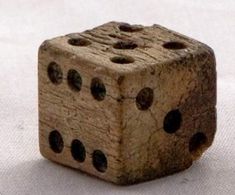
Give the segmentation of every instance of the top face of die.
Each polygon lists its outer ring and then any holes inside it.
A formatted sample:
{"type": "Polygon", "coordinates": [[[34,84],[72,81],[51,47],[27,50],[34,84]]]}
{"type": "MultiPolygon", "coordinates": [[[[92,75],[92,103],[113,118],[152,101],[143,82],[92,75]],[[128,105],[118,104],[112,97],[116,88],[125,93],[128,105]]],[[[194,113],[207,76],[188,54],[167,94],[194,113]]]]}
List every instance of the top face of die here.
{"type": "Polygon", "coordinates": [[[156,66],[187,57],[191,55],[193,56],[202,51],[210,49],[204,44],[180,34],[167,29],[158,25],[155,25],[146,27],[139,25],[130,25],[125,23],[111,22],[81,33],[74,33],[64,36],[55,38],[48,41],[54,48],[62,49],[65,53],[69,53],[72,57],[81,59],[89,64],[97,65],[102,69],[107,69],[112,72],[120,73],[137,72],[142,70],[151,66],[156,66]]]}

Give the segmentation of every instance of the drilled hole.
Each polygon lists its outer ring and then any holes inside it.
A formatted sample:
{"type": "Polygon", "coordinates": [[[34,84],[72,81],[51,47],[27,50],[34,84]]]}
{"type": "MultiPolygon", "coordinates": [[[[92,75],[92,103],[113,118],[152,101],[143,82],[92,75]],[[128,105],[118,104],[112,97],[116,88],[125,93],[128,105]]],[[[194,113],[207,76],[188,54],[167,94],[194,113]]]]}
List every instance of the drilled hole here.
{"type": "Polygon", "coordinates": [[[84,162],[86,157],[86,151],[84,146],[82,142],[78,140],[73,140],[71,146],[71,153],[74,159],[80,162],[84,162]]]}
{"type": "Polygon", "coordinates": [[[163,43],[163,47],[167,49],[176,50],[185,49],[186,47],[187,46],[183,43],[175,41],[171,41],[173,42],[168,42],[164,44],[163,43]]]}
{"type": "Polygon", "coordinates": [[[153,101],[153,94],[154,94],[152,89],[150,88],[143,88],[138,94],[136,98],[136,105],[138,109],[142,110],[146,110],[152,105],[153,101]]]}
{"type": "Polygon", "coordinates": [[[95,150],[92,155],[93,165],[99,172],[105,172],[107,168],[107,161],[106,157],[103,152],[99,150],[95,150]]]}
{"type": "Polygon", "coordinates": [[[201,155],[203,151],[206,146],[208,140],[207,139],[206,135],[204,133],[200,132],[199,132],[195,134],[194,134],[190,140],[189,143],[189,149],[190,153],[196,157],[201,155]]]}
{"type": "Polygon", "coordinates": [[[53,84],[58,84],[62,83],[63,78],[63,74],[62,70],[58,64],[54,62],[52,62],[48,65],[47,72],[48,72],[48,76],[50,80],[53,84]]]}
{"type": "Polygon", "coordinates": [[[75,90],[80,91],[81,89],[82,83],[82,79],[80,75],[76,70],[72,69],[71,68],[68,72],[67,80],[70,87],[75,90]]]}
{"type": "Polygon", "coordinates": [[[122,23],[124,24],[120,24],[119,27],[120,30],[126,32],[137,32],[143,30],[143,28],[135,25],[131,25],[127,23],[122,23]]]}
{"type": "Polygon", "coordinates": [[[112,57],[111,60],[113,62],[119,64],[127,64],[135,62],[133,61],[135,60],[131,57],[127,56],[114,56],[116,57],[112,57]]]}
{"type": "Polygon", "coordinates": [[[168,133],[173,133],[177,131],[180,127],[181,126],[182,118],[180,111],[177,109],[178,110],[173,110],[169,112],[168,113],[165,117],[164,120],[164,130],[168,133]]]}
{"type": "Polygon", "coordinates": [[[77,46],[87,46],[91,44],[91,42],[83,38],[72,38],[68,40],[68,42],[70,45],[77,46]]]}
{"type": "Polygon", "coordinates": [[[134,48],[138,47],[138,45],[132,41],[119,41],[112,46],[116,49],[136,49],[134,48]]]}
{"type": "Polygon", "coordinates": [[[106,94],[106,90],[105,86],[102,81],[101,79],[97,78],[93,78],[91,82],[91,88],[90,86],[91,93],[96,100],[101,101],[105,98],[106,94]]]}
{"type": "Polygon", "coordinates": [[[113,38],[117,38],[118,36],[114,34],[108,34],[108,36],[113,38]]]}
{"type": "Polygon", "coordinates": [[[56,130],[55,130],[51,132],[49,136],[49,144],[51,149],[56,153],[61,153],[64,147],[64,144],[63,139],[60,133],[56,130]]]}

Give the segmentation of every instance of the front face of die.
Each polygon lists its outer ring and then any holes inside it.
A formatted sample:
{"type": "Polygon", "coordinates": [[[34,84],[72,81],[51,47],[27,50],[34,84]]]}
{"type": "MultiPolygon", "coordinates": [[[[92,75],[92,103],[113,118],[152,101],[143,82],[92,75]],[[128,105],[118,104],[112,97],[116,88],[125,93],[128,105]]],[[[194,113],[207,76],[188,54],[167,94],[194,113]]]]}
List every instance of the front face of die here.
{"type": "Polygon", "coordinates": [[[116,80],[102,73],[97,72],[87,64],[70,56],[66,56],[62,51],[51,47],[50,43],[46,42],[41,46],[39,54],[39,126],[40,150],[43,156],[51,160],[89,173],[108,180],[115,182],[121,165],[119,161],[120,124],[119,120],[120,108],[120,104],[108,94],[112,92],[113,96],[120,94],[116,80]]]}
{"type": "MultiPolygon", "coordinates": [[[[141,73],[129,76],[123,83],[123,96],[127,98],[123,102],[123,119],[122,123],[123,137],[123,147],[122,149],[124,161],[126,163],[123,181],[131,183],[151,179],[174,173],[190,167],[193,161],[198,159],[206,149],[210,146],[213,141],[216,129],[216,77],[214,56],[208,48],[205,48],[200,52],[185,58],[172,60],[157,66],[151,66],[142,71],[141,73]]],[[[165,48],[167,53],[187,52],[185,51],[165,48]]]]}

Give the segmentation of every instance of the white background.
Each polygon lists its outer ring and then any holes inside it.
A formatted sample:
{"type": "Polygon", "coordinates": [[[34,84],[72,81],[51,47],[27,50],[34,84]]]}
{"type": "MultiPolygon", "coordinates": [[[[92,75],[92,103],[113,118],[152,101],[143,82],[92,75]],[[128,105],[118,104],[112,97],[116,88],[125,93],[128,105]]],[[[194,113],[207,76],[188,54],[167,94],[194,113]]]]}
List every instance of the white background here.
{"type": "Polygon", "coordinates": [[[51,194],[55,195],[62,194],[93,194],[97,195],[124,194],[190,194],[221,194],[235,194],[235,67],[235,0],[229,0],[171,0],[82,0],[73,1],[51,0],[0,0],[0,191],[0,195],[30,194],[51,194]],[[122,21],[147,25],[157,23],[197,39],[211,46],[215,51],[217,59],[218,83],[218,129],[214,144],[205,154],[202,159],[197,162],[188,170],[168,177],[136,185],[125,187],[120,187],[91,177],[71,169],[60,166],[43,159],[39,153],[38,140],[37,88],[37,53],[38,47],[43,40],[68,33],[82,31],[96,26],[111,20],[122,21]]]}

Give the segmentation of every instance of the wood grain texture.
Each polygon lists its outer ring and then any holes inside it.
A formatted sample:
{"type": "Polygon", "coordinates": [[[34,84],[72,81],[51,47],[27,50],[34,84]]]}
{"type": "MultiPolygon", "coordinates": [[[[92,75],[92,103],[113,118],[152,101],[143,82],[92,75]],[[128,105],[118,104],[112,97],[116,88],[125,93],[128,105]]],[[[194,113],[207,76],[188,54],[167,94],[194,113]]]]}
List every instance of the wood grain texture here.
{"type": "Polygon", "coordinates": [[[45,41],[39,49],[39,62],[38,66],[39,82],[39,130],[40,150],[43,156],[58,163],[77,169],[106,180],[119,184],[129,184],[148,180],[174,173],[190,167],[193,161],[199,158],[206,149],[212,144],[216,129],[216,79],[215,58],[212,49],[204,44],[157,25],[145,27],[139,25],[133,26],[116,22],[111,22],[82,33],[74,33],[45,41]],[[85,162],[77,162],[71,154],[71,144],[74,139],[80,140],[84,145],[86,152],[85,162]],[[54,130],[59,131],[63,138],[64,146],[62,152],[56,153],[52,150],[49,141],[50,133],[54,130]],[[92,96],[91,89],[92,78],[99,78],[104,84],[106,93],[103,99],[99,101],[92,96]],[[48,78],[48,65],[52,62],[58,64],[63,72],[61,83],[55,84],[48,78]],[[96,169],[93,164],[93,154],[95,150],[101,150],[107,159],[107,169],[102,172],[96,169]],[[77,91],[69,86],[67,76],[70,69],[78,71],[82,78],[81,90],[77,91]],[[168,126],[176,128],[173,132],[167,132],[165,125],[166,121],[168,126]],[[167,113],[170,116],[167,121],[167,113]],[[115,63],[110,60],[116,61],[120,63],[115,63]]]}

